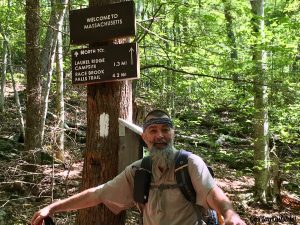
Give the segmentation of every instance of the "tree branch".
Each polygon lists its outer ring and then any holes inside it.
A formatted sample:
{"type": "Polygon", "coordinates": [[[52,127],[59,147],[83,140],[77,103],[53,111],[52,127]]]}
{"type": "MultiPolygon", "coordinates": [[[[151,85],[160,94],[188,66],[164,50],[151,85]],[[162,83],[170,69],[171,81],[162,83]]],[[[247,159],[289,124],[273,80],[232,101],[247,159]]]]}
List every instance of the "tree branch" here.
{"type": "Polygon", "coordinates": [[[154,68],[161,68],[175,72],[189,75],[205,77],[221,80],[225,80],[246,83],[252,83],[250,84],[256,83],[255,81],[251,81],[242,79],[235,80],[231,78],[225,77],[216,76],[210,75],[205,74],[197,73],[188,72],[183,70],[170,67],[164,65],[154,64],[153,65],[149,65],[141,67],[140,70],[144,70],[154,68]]]}
{"type": "Polygon", "coordinates": [[[140,42],[149,32],[153,33],[150,30],[150,29],[152,25],[155,20],[156,16],[160,10],[163,5],[162,3],[158,8],[157,10],[154,14],[151,20],[150,19],[150,23],[148,27],[148,28],[143,27],[140,23],[137,22],[137,24],[141,26],[146,32],[143,34],[142,34],[133,41],[136,42],[140,42]]]}

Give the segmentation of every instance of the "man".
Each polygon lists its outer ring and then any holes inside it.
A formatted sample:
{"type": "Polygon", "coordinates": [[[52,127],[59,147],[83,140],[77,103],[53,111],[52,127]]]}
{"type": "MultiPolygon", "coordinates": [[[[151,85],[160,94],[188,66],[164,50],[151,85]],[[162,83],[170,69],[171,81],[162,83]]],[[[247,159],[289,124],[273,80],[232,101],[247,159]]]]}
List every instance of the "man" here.
{"type": "MultiPolygon", "coordinates": [[[[156,187],[162,184],[176,184],[174,173],[175,159],[176,150],[174,147],[174,132],[173,123],[166,112],[159,110],[154,110],[147,114],[143,127],[143,132],[142,137],[148,148],[152,161],[152,178],[148,201],[145,205],[139,204],[134,201],[133,196],[134,173],[141,164],[140,160],[127,167],[124,171],[112,180],[97,187],[91,188],[66,199],[55,202],[47,206],[34,214],[31,223],[33,225],[41,225],[43,218],[57,212],[75,210],[94,206],[101,203],[106,205],[112,211],[116,213],[135,206],[143,212],[143,225],[193,225],[197,224],[197,217],[192,204],[185,199],[179,188],[161,189],[156,187]]],[[[245,225],[245,223],[233,209],[231,203],[224,193],[215,183],[202,159],[194,154],[190,154],[188,161],[188,170],[197,196],[196,203],[207,208],[212,208],[221,213],[224,218],[225,225],[245,225]]]]}

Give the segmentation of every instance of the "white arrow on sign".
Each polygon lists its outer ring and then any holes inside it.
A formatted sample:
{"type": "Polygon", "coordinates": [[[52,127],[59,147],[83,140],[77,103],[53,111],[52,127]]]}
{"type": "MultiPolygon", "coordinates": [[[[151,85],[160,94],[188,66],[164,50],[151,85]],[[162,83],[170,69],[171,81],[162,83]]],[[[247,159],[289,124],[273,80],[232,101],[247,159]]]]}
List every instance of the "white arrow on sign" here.
{"type": "Polygon", "coordinates": [[[75,56],[76,58],[79,54],[76,50],[74,54],[75,56]]]}
{"type": "Polygon", "coordinates": [[[133,65],[133,55],[134,49],[131,47],[129,51],[131,54],[131,65],[133,65]]]}

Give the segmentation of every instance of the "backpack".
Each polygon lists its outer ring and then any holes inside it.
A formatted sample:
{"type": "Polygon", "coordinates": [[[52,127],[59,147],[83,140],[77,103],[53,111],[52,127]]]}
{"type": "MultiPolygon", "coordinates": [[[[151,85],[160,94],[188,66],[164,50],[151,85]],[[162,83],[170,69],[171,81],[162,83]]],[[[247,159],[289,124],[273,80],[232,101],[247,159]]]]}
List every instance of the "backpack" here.
{"type": "MultiPolygon", "coordinates": [[[[176,153],[175,160],[175,167],[176,187],[180,188],[181,191],[185,198],[192,204],[197,216],[198,222],[199,225],[205,224],[210,225],[220,225],[217,214],[215,210],[207,209],[203,207],[196,204],[196,193],[192,184],[190,176],[188,170],[188,156],[193,153],[183,150],[181,150],[176,153]]],[[[152,172],[152,167],[150,155],[143,158],[141,163],[141,167],[135,171],[134,180],[134,200],[139,203],[144,204],[148,202],[148,199],[150,187],[152,172]]],[[[171,188],[175,188],[175,185],[164,185],[162,188],[166,189],[171,188]]],[[[214,177],[213,169],[209,166],[208,168],[211,174],[214,177]]]]}

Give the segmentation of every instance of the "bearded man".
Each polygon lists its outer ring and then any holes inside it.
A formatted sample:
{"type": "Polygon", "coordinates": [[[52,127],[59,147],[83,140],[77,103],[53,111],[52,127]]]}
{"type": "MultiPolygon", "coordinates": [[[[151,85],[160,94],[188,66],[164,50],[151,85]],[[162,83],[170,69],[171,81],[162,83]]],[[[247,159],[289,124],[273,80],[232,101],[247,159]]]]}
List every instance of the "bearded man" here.
{"type": "MultiPolygon", "coordinates": [[[[31,221],[31,225],[41,225],[44,218],[57,212],[75,210],[90,207],[99,204],[105,204],[110,210],[116,214],[128,208],[137,207],[143,214],[143,225],[194,225],[198,224],[197,216],[193,206],[190,202],[185,199],[179,188],[157,188],[163,185],[171,187],[176,187],[176,182],[174,174],[175,166],[175,159],[177,151],[174,146],[174,137],[175,133],[172,121],[166,112],[159,110],[153,110],[146,116],[143,127],[142,137],[148,148],[152,164],[152,175],[150,189],[147,203],[143,204],[135,202],[133,194],[134,184],[134,176],[137,168],[141,167],[141,160],[135,162],[127,167],[125,170],[112,180],[97,187],[91,188],[66,199],[55,202],[49,205],[35,213],[31,221]]],[[[225,225],[246,225],[245,223],[234,210],[229,200],[224,193],[216,184],[203,160],[198,156],[190,154],[188,160],[188,171],[194,188],[196,193],[196,204],[205,208],[213,208],[223,216],[225,225]]]]}

